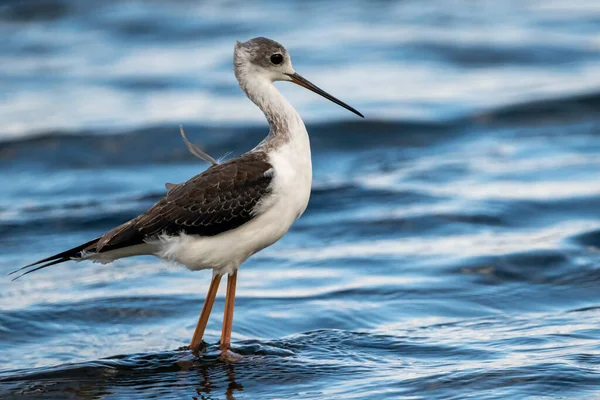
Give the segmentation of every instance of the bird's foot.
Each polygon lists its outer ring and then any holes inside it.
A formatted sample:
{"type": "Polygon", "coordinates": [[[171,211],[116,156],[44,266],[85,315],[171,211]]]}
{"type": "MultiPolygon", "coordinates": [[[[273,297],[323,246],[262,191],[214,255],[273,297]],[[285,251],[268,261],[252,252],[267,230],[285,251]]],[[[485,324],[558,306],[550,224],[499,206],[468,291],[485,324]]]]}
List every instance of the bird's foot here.
{"type": "Polygon", "coordinates": [[[187,347],[192,351],[193,356],[200,357],[206,353],[207,347],[208,346],[206,342],[202,340],[197,346],[193,347],[191,345],[187,347]]]}
{"type": "Polygon", "coordinates": [[[220,348],[221,352],[219,359],[224,362],[230,362],[228,363],[240,361],[243,357],[243,356],[233,351],[230,346],[223,346],[223,344],[220,348]]]}

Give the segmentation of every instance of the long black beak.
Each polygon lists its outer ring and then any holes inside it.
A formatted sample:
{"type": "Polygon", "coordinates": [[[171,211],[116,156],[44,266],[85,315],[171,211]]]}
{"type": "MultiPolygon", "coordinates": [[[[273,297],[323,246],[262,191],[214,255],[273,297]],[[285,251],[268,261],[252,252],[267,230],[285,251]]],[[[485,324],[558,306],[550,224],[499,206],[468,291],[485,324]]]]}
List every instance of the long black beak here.
{"type": "Polygon", "coordinates": [[[292,82],[298,85],[308,89],[339,105],[344,108],[363,118],[365,117],[362,114],[352,107],[332,96],[307,80],[297,73],[289,74],[285,73],[290,77],[292,82]]]}

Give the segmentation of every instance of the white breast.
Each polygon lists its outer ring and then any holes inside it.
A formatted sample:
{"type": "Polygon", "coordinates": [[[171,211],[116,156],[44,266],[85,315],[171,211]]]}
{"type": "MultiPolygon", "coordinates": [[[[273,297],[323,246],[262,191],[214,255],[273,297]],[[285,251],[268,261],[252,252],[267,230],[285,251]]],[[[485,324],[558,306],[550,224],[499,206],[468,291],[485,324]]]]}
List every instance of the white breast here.
{"type": "Polygon", "coordinates": [[[285,205],[292,218],[292,222],[300,216],[305,211],[309,200],[312,182],[312,169],[309,139],[303,124],[298,128],[303,130],[305,134],[294,134],[292,140],[269,154],[269,161],[275,170],[275,174],[272,186],[273,198],[285,205]]]}
{"type": "Polygon", "coordinates": [[[276,149],[269,151],[269,163],[273,166],[274,176],[271,185],[271,194],[259,202],[256,208],[257,216],[247,223],[236,229],[211,237],[201,237],[193,235],[182,235],[173,237],[163,236],[157,246],[156,255],[164,259],[180,263],[193,270],[214,268],[215,273],[223,274],[231,272],[252,255],[277,241],[286,233],[293,223],[305,210],[309,201],[312,179],[312,170],[309,139],[303,124],[301,124],[288,142],[276,149]]]}

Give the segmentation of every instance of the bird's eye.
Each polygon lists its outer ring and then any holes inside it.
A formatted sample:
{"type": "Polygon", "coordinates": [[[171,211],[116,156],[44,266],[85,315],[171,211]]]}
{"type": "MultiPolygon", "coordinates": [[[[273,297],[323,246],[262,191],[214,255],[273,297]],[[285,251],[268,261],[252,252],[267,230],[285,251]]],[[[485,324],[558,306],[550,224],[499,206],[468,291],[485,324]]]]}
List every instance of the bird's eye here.
{"type": "Polygon", "coordinates": [[[283,61],[283,57],[281,54],[277,53],[271,56],[270,59],[273,64],[278,65],[282,63],[283,61]]]}

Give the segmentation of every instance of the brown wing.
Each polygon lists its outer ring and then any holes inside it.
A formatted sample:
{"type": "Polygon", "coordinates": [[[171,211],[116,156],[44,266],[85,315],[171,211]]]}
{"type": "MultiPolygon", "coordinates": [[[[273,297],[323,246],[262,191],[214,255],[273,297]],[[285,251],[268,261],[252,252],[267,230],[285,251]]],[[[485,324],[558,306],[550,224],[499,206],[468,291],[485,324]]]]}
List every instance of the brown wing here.
{"type": "Polygon", "coordinates": [[[265,159],[264,153],[250,153],[214,166],[184,183],[173,188],[156,204],[146,212],[109,232],[102,236],[95,247],[95,252],[103,252],[142,243],[163,233],[171,235],[183,233],[205,236],[212,236],[238,227],[255,217],[255,207],[262,198],[270,193],[270,186],[273,176],[272,167],[265,159]]]}

